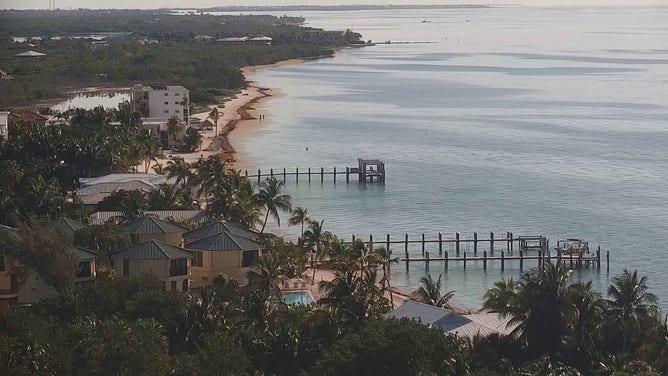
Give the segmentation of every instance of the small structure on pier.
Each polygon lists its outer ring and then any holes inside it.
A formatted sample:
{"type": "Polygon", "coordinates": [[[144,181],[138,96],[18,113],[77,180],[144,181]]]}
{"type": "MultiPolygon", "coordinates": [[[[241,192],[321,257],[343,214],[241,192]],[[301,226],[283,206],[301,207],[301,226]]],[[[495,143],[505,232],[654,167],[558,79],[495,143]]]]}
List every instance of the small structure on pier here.
{"type": "Polygon", "coordinates": [[[385,164],[383,160],[377,159],[363,159],[359,158],[358,161],[359,165],[358,170],[359,177],[359,181],[365,183],[368,181],[373,182],[375,177],[377,182],[385,182],[385,164]]]}

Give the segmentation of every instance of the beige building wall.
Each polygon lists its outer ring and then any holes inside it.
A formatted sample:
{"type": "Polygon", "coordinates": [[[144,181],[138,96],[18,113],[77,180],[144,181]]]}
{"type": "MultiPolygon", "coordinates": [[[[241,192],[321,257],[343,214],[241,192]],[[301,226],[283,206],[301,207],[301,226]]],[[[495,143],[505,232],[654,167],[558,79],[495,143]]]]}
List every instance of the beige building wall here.
{"type": "MultiPolygon", "coordinates": [[[[18,293],[18,304],[32,304],[37,303],[45,299],[50,299],[57,296],[56,290],[52,287],[46,284],[42,278],[37,273],[31,273],[26,280],[20,287],[18,293]]],[[[96,271],[95,266],[95,260],[91,260],[91,276],[79,278],[75,278],[74,283],[75,285],[80,284],[84,284],[95,280],[96,271]]]]}
{"type": "Polygon", "coordinates": [[[56,297],[57,293],[55,289],[47,284],[35,273],[31,273],[26,280],[21,286],[19,290],[18,301],[19,304],[31,304],[36,303],[42,300],[56,297]]]}
{"type": "Polygon", "coordinates": [[[211,285],[213,280],[217,275],[222,274],[235,279],[242,285],[248,285],[247,272],[251,270],[251,267],[241,268],[243,251],[202,251],[203,255],[203,260],[202,267],[194,266],[191,268],[192,272],[192,287],[195,288],[211,285]]]}
{"type": "Polygon", "coordinates": [[[123,258],[118,258],[114,260],[114,268],[117,277],[127,277],[133,278],[143,275],[152,275],[164,283],[166,291],[172,291],[172,282],[176,282],[176,291],[188,291],[191,286],[191,272],[192,268],[191,263],[191,259],[187,259],[187,275],[169,277],[170,264],[170,260],[129,260],[129,276],[124,276],[123,271],[123,258]],[[184,290],[183,285],[185,283],[187,288],[184,290]]]}

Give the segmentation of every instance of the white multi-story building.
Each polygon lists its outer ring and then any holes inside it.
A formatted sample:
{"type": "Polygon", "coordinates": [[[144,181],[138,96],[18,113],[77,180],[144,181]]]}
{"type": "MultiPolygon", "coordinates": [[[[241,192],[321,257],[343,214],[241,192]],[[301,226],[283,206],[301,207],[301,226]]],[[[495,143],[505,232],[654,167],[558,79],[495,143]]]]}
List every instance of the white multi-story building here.
{"type": "Polygon", "coordinates": [[[188,118],[189,91],[182,86],[161,86],[155,85],[149,86],[135,85],[132,90],[132,95],[134,103],[139,103],[142,101],[146,101],[148,105],[148,117],[153,118],[167,118],[175,116],[187,122],[188,118]]]}
{"type": "Polygon", "coordinates": [[[136,108],[140,107],[144,107],[148,109],[148,113],[143,123],[145,127],[150,129],[156,133],[165,148],[171,147],[175,140],[169,137],[167,123],[168,119],[174,116],[181,120],[185,126],[189,126],[189,91],[182,86],[166,86],[156,85],[146,86],[138,84],[133,87],[131,93],[132,97],[132,101],[136,108]]]}
{"type": "Polygon", "coordinates": [[[5,141],[8,139],[8,118],[10,113],[5,111],[0,111],[0,142],[5,141]]]}

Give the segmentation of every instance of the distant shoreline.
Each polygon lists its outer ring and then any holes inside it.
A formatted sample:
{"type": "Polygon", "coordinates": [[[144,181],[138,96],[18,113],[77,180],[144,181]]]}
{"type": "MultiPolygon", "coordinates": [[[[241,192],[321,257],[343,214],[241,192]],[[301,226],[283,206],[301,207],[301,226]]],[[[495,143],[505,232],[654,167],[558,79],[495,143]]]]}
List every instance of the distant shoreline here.
{"type": "Polygon", "coordinates": [[[347,11],[370,10],[409,10],[413,9],[417,10],[426,9],[482,9],[512,6],[522,6],[517,2],[516,4],[502,4],[498,5],[480,4],[453,4],[449,5],[445,4],[419,5],[393,5],[389,4],[385,5],[306,5],[284,6],[224,6],[209,8],[170,8],[176,10],[182,10],[195,9],[199,11],[212,12],[267,11],[347,11]]]}

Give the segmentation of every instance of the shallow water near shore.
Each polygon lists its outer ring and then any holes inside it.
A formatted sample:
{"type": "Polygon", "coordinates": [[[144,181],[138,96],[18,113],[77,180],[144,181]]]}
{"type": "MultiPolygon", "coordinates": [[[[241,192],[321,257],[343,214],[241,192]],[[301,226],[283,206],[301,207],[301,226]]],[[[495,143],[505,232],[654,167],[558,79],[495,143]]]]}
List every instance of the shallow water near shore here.
{"type": "MultiPolygon", "coordinates": [[[[335,30],[352,29],[373,40],[436,42],[425,44],[393,44],[339,51],[334,58],[256,71],[251,78],[260,86],[280,89],[282,95],[261,105],[269,113],[258,130],[234,136],[232,141],[241,156],[237,168],[257,170],[356,166],[357,157],[385,159],[388,178],[385,185],[337,182],[288,178],[287,187],[295,205],[307,207],[312,218],[325,219],[325,228],[349,239],[352,233],[382,241],[388,232],[397,241],[407,233],[416,241],[422,232],[432,240],[440,231],[444,236],[497,233],[542,234],[555,241],[569,237],[583,238],[611,253],[610,273],[587,270],[576,273],[604,290],[613,275],[628,267],[650,277],[651,290],[660,297],[664,311],[668,306],[667,275],[663,272],[668,263],[668,31],[668,8],[535,8],[513,7],[495,9],[300,12],[312,26],[335,30]]],[[[492,261],[484,272],[481,263],[469,263],[466,270],[451,261],[445,276],[448,289],[457,291],[455,300],[473,308],[480,306],[483,293],[499,277],[520,277],[519,264],[508,262],[504,272],[492,261]]],[[[403,263],[393,267],[393,284],[408,291],[414,289],[426,269],[423,263],[414,263],[407,274],[403,263]]],[[[283,226],[276,232],[297,238],[299,229],[283,226]]],[[[444,271],[443,262],[431,262],[430,272],[436,275],[444,271]]],[[[435,244],[426,248],[432,256],[438,253],[435,244]]],[[[535,265],[535,261],[526,261],[525,270],[535,265]]],[[[410,254],[421,254],[417,244],[410,254]]],[[[393,252],[402,257],[403,248],[393,252]]]]}

